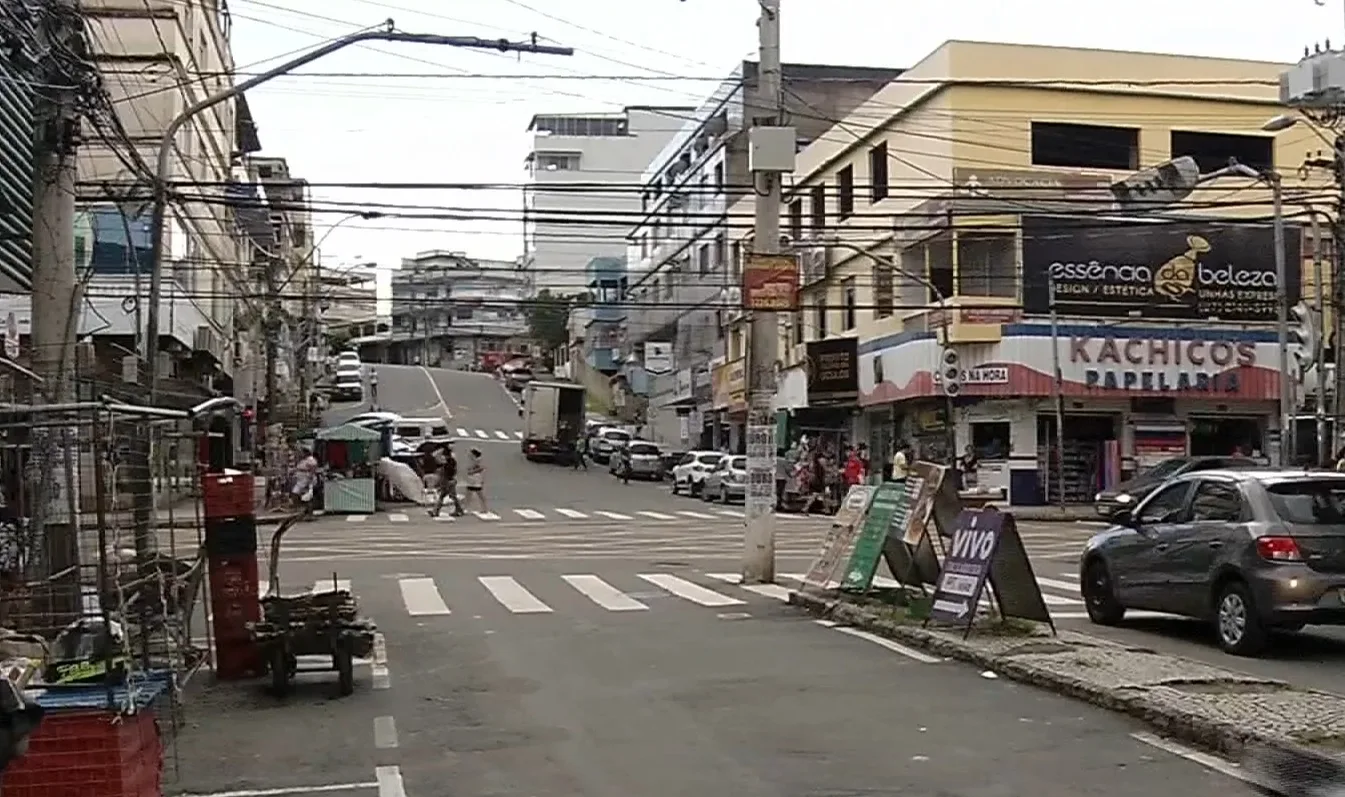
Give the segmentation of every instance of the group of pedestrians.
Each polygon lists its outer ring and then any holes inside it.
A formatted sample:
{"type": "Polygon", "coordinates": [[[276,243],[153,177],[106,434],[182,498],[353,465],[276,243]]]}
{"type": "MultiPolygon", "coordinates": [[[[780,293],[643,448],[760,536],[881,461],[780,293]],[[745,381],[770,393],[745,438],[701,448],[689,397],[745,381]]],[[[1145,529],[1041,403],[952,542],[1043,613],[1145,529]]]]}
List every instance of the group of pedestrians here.
{"type": "Polygon", "coordinates": [[[485,489],[485,477],[486,469],[481,451],[476,448],[470,449],[463,479],[465,490],[465,501],[459,498],[457,491],[459,479],[459,464],[450,442],[443,442],[425,452],[425,460],[422,465],[423,474],[427,477],[433,476],[434,488],[437,493],[433,506],[428,512],[431,517],[439,516],[446,501],[451,500],[453,507],[452,517],[464,516],[466,510],[464,504],[479,503],[481,512],[489,512],[485,489]]]}

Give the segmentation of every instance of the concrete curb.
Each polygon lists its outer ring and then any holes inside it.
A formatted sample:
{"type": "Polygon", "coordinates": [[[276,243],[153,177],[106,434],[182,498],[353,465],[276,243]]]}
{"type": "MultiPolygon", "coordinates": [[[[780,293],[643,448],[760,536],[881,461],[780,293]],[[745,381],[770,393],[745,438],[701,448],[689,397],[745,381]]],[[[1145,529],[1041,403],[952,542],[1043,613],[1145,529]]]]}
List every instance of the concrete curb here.
{"type": "Polygon", "coordinates": [[[1019,682],[1071,697],[1111,711],[1125,714],[1144,722],[1159,733],[1235,760],[1250,748],[1261,746],[1298,755],[1335,760],[1326,754],[1283,737],[1266,734],[1175,708],[1152,699],[1140,690],[1108,687],[1018,661],[918,627],[899,624],[882,619],[866,608],[841,600],[829,600],[804,593],[790,592],[788,602],[816,616],[832,620],[886,637],[940,656],[972,664],[1019,682]]]}

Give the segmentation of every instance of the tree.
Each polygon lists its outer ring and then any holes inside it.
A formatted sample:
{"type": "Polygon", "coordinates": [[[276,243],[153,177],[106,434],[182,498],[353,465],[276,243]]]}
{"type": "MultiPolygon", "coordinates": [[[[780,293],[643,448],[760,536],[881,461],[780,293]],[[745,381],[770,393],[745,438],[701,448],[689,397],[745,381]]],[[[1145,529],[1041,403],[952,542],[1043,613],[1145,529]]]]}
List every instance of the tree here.
{"type": "Polygon", "coordinates": [[[543,289],[527,304],[527,313],[530,337],[546,352],[568,344],[568,322],[571,309],[588,303],[588,295],[583,293],[569,296],[554,296],[549,289],[543,289]]]}

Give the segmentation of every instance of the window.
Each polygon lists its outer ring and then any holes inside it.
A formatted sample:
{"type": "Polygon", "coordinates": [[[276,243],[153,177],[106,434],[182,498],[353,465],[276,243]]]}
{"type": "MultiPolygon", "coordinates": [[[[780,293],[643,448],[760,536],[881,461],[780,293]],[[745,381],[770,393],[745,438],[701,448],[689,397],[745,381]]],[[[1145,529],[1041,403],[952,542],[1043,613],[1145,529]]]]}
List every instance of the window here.
{"type": "Polygon", "coordinates": [[[828,310],[825,301],[825,297],[822,297],[820,303],[815,306],[815,334],[814,339],[821,339],[826,337],[828,333],[827,326],[827,314],[828,310]]]}
{"type": "Polygon", "coordinates": [[[857,292],[854,276],[842,281],[843,311],[843,330],[853,330],[857,324],[856,314],[857,308],[857,292]]]}
{"type": "Polygon", "coordinates": [[[826,184],[818,184],[810,189],[811,205],[811,225],[814,232],[819,234],[826,229],[826,184]]]}
{"type": "Polygon", "coordinates": [[[576,153],[538,153],[535,160],[537,169],[548,171],[575,171],[580,169],[580,155],[576,153]]]}
{"type": "Polygon", "coordinates": [[[839,218],[844,219],[853,215],[854,209],[854,172],[852,166],[846,166],[837,173],[837,189],[838,193],[837,204],[837,214],[839,218]]]}
{"type": "Polygon", "coordinates": [[[722,271],[727,258],[727,244],[726,233],[720,231],[715,237],[713,251],[713,260],[715,269],[722,271]]]}
{"type": "Polygon", "coordinates": [[[975,422],[971,423],[972,446],[977,458],[984,460],[1003,460],[1009,457],[1011,441],[1011,424],[1007,422],[993,421],[991,422],[975,422]]]}
{"type": "Polygon", "coordinates": [[[1169,523],[1178,522],[1184,513],[1185,500],[1190,488],[1190,482],[1181,482],[1161,489],[1140,507],[1137,513],[1137,518],[1140,523],[1169,523]]]}
{"type": "Polygon", "coordinates": [[[1078,168],[1092,168],[1118,170],[1136,170],[1139,166],[1139,129],[1106,126],[1063,123],[1031,122],[1031,152],[1033,165],[1078,168]]]}
{"type": "Polygon", "coordinates": [[[1242,495],[1236,485],[1220,481],[1200,481],[1192,498],[1191,515],[1193,521],[1213,521],[1236,522],[1242,519],[1243,513],[1242,495]]]}
{"type": "Polygon", "coordinates": [[[873,315],[875,319],[879,319],[892,316],[894,308],[894,293],[893,272],[890,266],[882,265],[874,265],[872,272],[873,296],[873,315]]]}
{"type": "Polygon", "coordinates": [[[735,241],[731,246],[731,255],[728,272],[735,283],[740,275],[743,243],[739,241],[735,241]]]}
{"type": "Polygon", "coordinates": [[[928,269],[928,278],[932,286],[927,292],[926,302],[931,305],[938,302],[938,294],[931,288],[937,288],[945,298],[954,294],[953,242],[951,234],[944,234],[929,241],[926,245],[928,269]]]}
{"type": "Polygon", "coordinates": [[[789,204],[788,213],[788,223],[789,233],[791,237],[796,243],[802,241],[803,237],[803,221],[804,223],[803,203],[803,199],[796,199],[789,204]]]}
{"type": "Polygon", "coordinates": [[[871,202],[876,203],[888,197],[889,193],[889,165],[887,144],[885,142],[877,145],[869,150],[870,194],[871,202]]]}
{"type": "Polygon", "coordinates": [[[963,296],[1000,297],[1015,297],[1017,293],[1016,245],[1014,235],[1001,233],[965,232],[957,233],[957,253],[958,265],[957,294],[963,296]]]}
{"type": "Polygon", "coordinates": [[[801,345],[804,341],[804,319],[802,310],[795,310],[792,317],[793,335],[794,345],[801,345]]]}
{"type": "Polygon", "coordinates": [[[1171,158],[1189,156],[1195,159],[1202,173],[1212,172],[1226,167],[1231,159],[1259,171],[1268,171],[1274,168],[1273,141],[1271,136],[1228,134],[1173,130],[1171,134],[1171,158]]]}
{"type": "Polygon", "coordinates": [[[1285,522],[1299,524],[1345,524],[1345,484],[1336,479],[1295,480],[1268,486],[1267,491],[1276,515],[1285,522]]]}
{"type": "Polygon", "coordinates": [[[710,269],[710,264],[711,248],[709,244],[701,244],[697,250],[697,261],[698,271],[700,275],[707,275],[710,269]]]}
{"type": "Polygon", "coordinates": [[[722,161],[715,164],[713,168],[713,182],[716,192],[722,193],[725,187],[724,183],[725,175],[724,163],[722,161]]]}
{"type": "Polygon", "coordinates": [[[709,175],[701,175],[698,182],[698,190],[695,199],[695,206],[699,208],[707,206],[711,196],[710,183],[710,179],[709,175]]]}

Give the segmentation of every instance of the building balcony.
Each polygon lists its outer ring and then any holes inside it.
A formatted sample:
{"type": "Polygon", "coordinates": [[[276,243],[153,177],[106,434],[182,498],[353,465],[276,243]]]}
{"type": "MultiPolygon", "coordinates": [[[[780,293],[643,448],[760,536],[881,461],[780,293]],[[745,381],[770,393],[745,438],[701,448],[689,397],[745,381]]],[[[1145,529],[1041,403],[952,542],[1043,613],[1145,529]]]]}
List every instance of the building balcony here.
{"type": "Polygon", "coordinates": [[[590,326],[596,323],[615,323],[624,320],[627,316],[627,309],[625,304],[597,304],[588,306],[588,319],[584,326],[590,326]]]}

